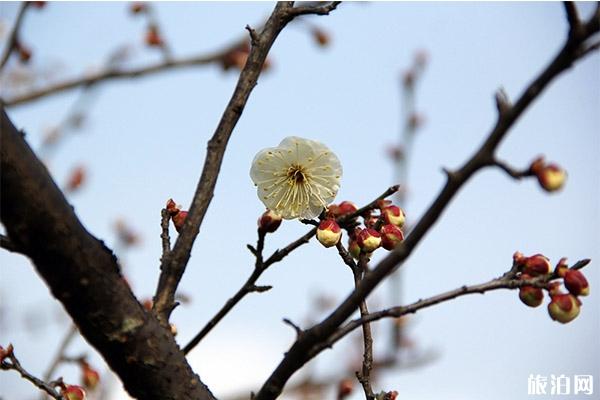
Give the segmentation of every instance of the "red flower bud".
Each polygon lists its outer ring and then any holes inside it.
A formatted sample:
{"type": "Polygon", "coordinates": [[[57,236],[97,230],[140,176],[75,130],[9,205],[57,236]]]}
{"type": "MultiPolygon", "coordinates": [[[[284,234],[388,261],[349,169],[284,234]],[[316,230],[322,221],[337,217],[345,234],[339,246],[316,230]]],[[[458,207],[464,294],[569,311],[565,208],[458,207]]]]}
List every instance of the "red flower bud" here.
{"type": "Polygon", "coordinates": [[[314,28],[312,32],[313,33],[313,37],[319,46],[324,47],[325,47],[329,44],[330,40],[330,38],[328,34],[322,30],[317,28],[314,28]]]}
{"type": "Polygon", "coordinates": [[[84,386],[89,389],[92,390],[96,388],[100,380],[100,377],[98,372],[90,367],[85,361],[82,365],[82,381],[84,386]]]}
{"type": "Polygon", "coordinates": [[[576,318],[579,314],[581,304],[577,298],[571,294],[559,294],[553,296],[551,301],[548,306],[548,310],[551,318],[554,320],[564,324],[569,322],[576,318]]]}
{"type": "Polygon", "coordinates": [[[525,259],[523,263],[523,272],[531,276],[536,276],[545,275],[550,273],[552,269],[549,259],[541,254],[537,254],[532,256],[525,259]]]}
{"type": "Polygon", "coordinates": [[[146,11],[147,9],[147,7],[145,3],[141,2],[135,2],[131,4],[130,9],[131,13],[136,14],[138,14],[146,11]]]}
{"type": "Polygon", "coordinates": [[[341,228],[334,219],[324,219],[319,225],[316,234],[318,240],[323,246],[327,247],[331,247],[336,245],[339,241],[342,235],[341,228]]]}
{"type": "Polygon", "coordinates": [[[261,216],[258,220],[257,223],[260,231],[266,233],[272,233],[276,231],[281,224],[282,220],[282,217],[276,213],[270,210],[266,210],[261,216]]]}
{"type": "Polygon", "coordinates": [[[387,250],[392,250],[404,239],[403,232],[395,225],[387,224],[382,227],[380,232],[382,239],[382,247],[387,250]]]}
{"type": "Polygon", "coordinates": [[[564,277],[566,272],[568,271],[568,267],[567,260],[566,258],[561,258],[557,264],[554,271],[555,274],[560,277],[564,277]]]}
{"type": "Polygon", "coordinates": [[[15,48],[19,57],[20,61],[25,64],[29,62],[32,56],[32,52],[31,49],[19,42],[15,43],[15,48]]]}
{"type": "Polygon", "coordinates": [[[14,349],[12,344],[9,344],[7,348],[5,350],[1,345],[0,348],[0,363],[2,363],[5,359],[6,358],[12,355],[14,349]]]}
{"type": "Polygon", "coordinates": [[[572,295],[577,296],[585,296],[589,295],[589,285],[587,280],[583,274],[578,270],[570,269],[565,272],[564,278],[564,285],[572,295]]]}
{"type": "Polygon", "coordinates": [[[513,254],[513,260],[517,265],[521,267],[523,266],[526,259],[526,258],[521,252],[517,251],[513,254]]]}
{"type": "Polygon", "coordinates": [[[66,185],[65,190],[68,192],[74,192],[82,186],[85,181],[86,177],[86,172],[85,167],[81,166],[77,166],[70,174],[69,178],[66,185]]]}
{"type": "Polygon", "coordinates": [[[180,206],[176,205],[176,204],[173,199],[169,199],[167,202],[166,207],[166,209],[171,216],[175,215],[181,211],[180,208],[180,206]]]}
{"type": "Polygon", "coordinates": [[[177,214],[172,216],[172,220],[174,225],[177,232],[180,232],[184,225],[185,220],[189,212],[185,211],[181,211],[177,213],[177,214]]]}
{"type": "Polygon", "coordinates": [[[67,385],[61,390],[61,395],[67,399],[65,400],[85,400],[86,398],[86,393],[82,387],[74,385],[67,385]]]}
{"type": "Polygon", "coordinates": [[[519,297],[522,302],[526,305],[530,307],[537,307],[542,304],[543,300],[543,293],[542,289],[530,286],[525,286],[520,288],[519,293],[519,297]]]}
{"type": "Polygon", "coordinates": [[[561,189],[566,181],[567,177],[566,171],[556,164],[550,163],[551,164],[546,164],[543,157],[537,157],[531,164],[529,169],[530,173],[536,176],[541,187],[548,192],[553,192],[561,189]]]}
{"type": "Polygon", "coordinates": [[[395,205],[391,205],[382,209],[382,214],[386,223],[395,225],[399,227],[403,226],[405,222],[405,215],[402,209],[395,205]]]}
{"type": "Polygon", "coordinates": [[[366,228],[361,230],[357,237],[357,242],[361,250],[366,253],[369,253],[377,249],[381,244],[381,235],[375,230],[371,228],[366,228]]]}
{"type": "Polygon", "coordinates": [[[353,392],[353,381],[347,378],[340,381],[338,387],[338,394],[337,399],[342,400],[353,392]]]}
{"type": "Polygon", "coordinates": [[[148,28],[148,29],[146,33],[145,41],[148,46],[155,47],[161,47],[165,44],[162,38],[159,33],[158,28],[153,25],[148,28]]]}

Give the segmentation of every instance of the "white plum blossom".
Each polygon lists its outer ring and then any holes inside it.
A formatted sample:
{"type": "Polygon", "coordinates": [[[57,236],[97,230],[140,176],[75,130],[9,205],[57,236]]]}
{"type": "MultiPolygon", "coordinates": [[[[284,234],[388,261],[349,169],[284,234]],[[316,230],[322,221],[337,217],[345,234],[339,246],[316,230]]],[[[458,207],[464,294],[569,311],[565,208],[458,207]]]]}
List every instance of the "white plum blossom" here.
{"type": "Polygon", "coordinates": [[[250,172],[250,176],[257,188],[258,196],[268,209],[272,210],[286,219],[293,219],[297,218],[308,219],[318,216],[334,199],[338,191],[342,172],[342,167],[336,155],[320,142],[293,136],[284,139],[278,147],[262,149],[254,158],[250,172]]]}

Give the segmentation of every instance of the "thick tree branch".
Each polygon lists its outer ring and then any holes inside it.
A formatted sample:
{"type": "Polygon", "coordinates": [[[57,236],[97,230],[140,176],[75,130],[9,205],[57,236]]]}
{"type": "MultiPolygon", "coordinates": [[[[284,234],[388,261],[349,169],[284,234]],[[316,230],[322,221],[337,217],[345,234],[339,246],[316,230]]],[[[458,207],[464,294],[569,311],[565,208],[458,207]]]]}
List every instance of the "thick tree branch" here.
{"type": "Polygon", "coordinates": [[[586,40],[599,31],[600,21],[597,13],[577,34],[569,36],[562,48],[546,68],[525,90],[515,104],[499,115],[494,127],[483,144],[461,168],[455,171],[448,171],[447,182],[436,199],[416,225],[403,243],[382,260],[371,272],[367,273],[357,288],[326,318],[322,322],[307,330],[300,336],[286,353],[284,358],[255,396],[254,400],[273,400],[280,394],[289,378],[311,358],[315,355],[310,350],[330,337],[335,331],[356,309],[362,300],[366,298],[380,282],[406,260],[432,226],[435,224],[445,209],[464,184],[477,172],[492,163],[496,149],[516,120],[522,115],[525,110],[559,74],[571,67],[578,58],[578,53],[586,40]]]}
{"type": "Polygon", "coordinates": [[[16,253],[21,253],[21,252],[17,246],[6,236],[0,234],[0,248],[2,248],[8,251],[16,253]]]}
{"type": "Polygon", "coordinates": [[[288,14],[293,5],[293,2],[278,2],[272,14],[267,21],[260,33],[255,32],[255,44],[251,49],[247,62],[241,73],[236,87],[229,103],[214,133],[207,146],[207,152],[203,169],[190,209],[183,228],[168,259],[161,263],[161,273],[155,297],[154,310],[163,324],[167,323],[173,307],[174,294],[188,262],[193,244],[197,236],[205,214],[211,201],[226,147],[229,139],[244,109],[251,92],[256,85],[261,70],[268,53],[279,33],[294,18],[288,14]]]}
{"type": "Polygon", "coordinates": [[[1,194],[0,203],[0,216],[9,236],[16,246],[31,259],[37,271],[46,282],[54,296],[61,302],[87,341],[96,348],[121,379],[127,391],[135,398],[156,398],[213,400],[213,396],[192,371],[169,331],[159,324],[158,320],[143,310],[120,273],[116,258],[108,248],[85,229],[42,163],[37,158],[24,140],[23,135],[15,128],[1,107],[0,152],[1,194]]]}
{"type": "Polygon", "coordinates": [[[9,35],[3,52],[0,58],[0,72],[2,71],[15,47],[18,41],[19,33],[23,20],[25,14],[28,7],[30,3],[26,1],[22,1],[20,5],[16,18],[15,22],[9,35]]]}

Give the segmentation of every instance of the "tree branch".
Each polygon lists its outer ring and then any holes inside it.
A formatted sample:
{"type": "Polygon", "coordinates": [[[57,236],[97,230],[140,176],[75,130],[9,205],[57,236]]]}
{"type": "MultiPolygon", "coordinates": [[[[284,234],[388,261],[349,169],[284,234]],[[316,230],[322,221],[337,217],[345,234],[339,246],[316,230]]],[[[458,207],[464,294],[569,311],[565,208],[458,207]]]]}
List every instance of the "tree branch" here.
{"type": "Polygon", "coordinates": [[[29,1],[23,1],[20,5],[16,18],[15,22],[7,40],[6,45],[2,54],[0,57],[0,72],[2,71],[15,47],[18,41],[19,32],[24,18],[25,13],[29,5],[29,1]]]}
{"type": "Polygon", "coordinates": [[[0,234],[0,248],[2,248],[8,251],[16,253],[21,253],[21,252],[17,246],[6,236],[0,234]]]}
{"type": "MultiPolygon", "coordinates": [[[[256,286],[256,282],[265,271],[273,264],[280,261],[290,253],[302,245],[308,242],[311,238],[315,236],[317,228],[313,228],[305,234],[282,249],[278,249],[269,257],[263,261],[264,233],[258,230],[258,237],[256,249],[248,244],[249,249],[256,258],[254,271],[251,275],[234,296],[229,299],[217,313],[183,349],[184,353],[187,354],[223,319],[246,295],[252,292],[262,292],[271,288],[267,287],[256,286]]],[[[338,219],[339,224],[346,223],[355,218],[363,213],[376,207],[378,202],[394,193],[398,190],[398,186],[392,186],[370,203],[351,214],[338,219]]],[[[354,263],[351,257],[339,242],[338,244],[338,250],[346,253],[346,258],[352,263],[354,263]]]]}
{"type": "Polygon", "coordinates": [[[145,312],[122,277],[115,255],[104,244],[89,233],[77,218],[72,208],[45,168],[6,115],[4,108],[0,106],[0,179],[2,186],[0,193],[0,217],[12,242],[27,255],[56,298],[61,302],[87,341],[99,351],[113,371],[117,374],[132,397],[141,398],[195,399],[214,400],[213,396],[191,369],[169,330],[161,325],[153,315],[145,312]]]}
{"type": "MultiPolygon", "coordinates": [[[[408,314],[413,314],[422,309],[430,307],[463,296],[473,294],[483,294],[487,292],[502,289],[507,289],[512,290],[527,286],[546,288],[550,280],[557,278],[556,275],[538,277],[529,279],[521,279],[516,277],[516,270],[514,268],[503,276],[484,283],[469,286],[465,285],[453,290],[425,299],[420,300],[406,306],[399,306],[371,313],[369,315],[358,318],[349,322],[332,334],[328,340],[322,344],[315,347],[314,352],[317,353],[326,348],[329,348],[342,338],[360,326],[364,324],[376,321],[386,317],[398,318],[408,314]]],[[[570,268],[575,269],[580,269],[586,266],[590,262],[589,258],[578,262],[570,268]]]]}
{"type": "Polygon", "coordinates": [[[362,300],[366,298],[380,282],[407,259],[429,230],[437,221],[447,206],[465,183],[478,171],[491,164],[496,149],[511,127],[527,108],[558,75],[570,67],[578,58],[578,53],[585,41],[599,31],[600,20],[597,12],[578,34],[569,36],[562,48],[540,75],[527,87],[516,103],[504,112],[499,114],[496,124],[483,144],[467,162],[458,171],[448,171],[447,182],[433,203],[415,226],[404,242],[382,260],[378,264],[371,272],[367,273],[357,288],[324,320],[306,331],[300,336],[286,353],[285,357],[273,372],[256,395],[254,400],[271,400],[276,398],[282,391],[285,384],[294,373],[316,354],[311,353],[311,348],[328,339],[335,331],[356,309],[362,300]]]}
{"type": "Polygon", "coordinates": [[[2,361],[0,365],[1,369],[6,371],[10,370],[14,370],[18,372],[22,377],[30,382],[38,388],[46,393],[56,400],[63,400],[63,396],[58,392],[56,390],[52,383],[48,383],[36,377],[28,372],[23,368],[18,360],[15,355],[11,344],[8,348],[8,353],[2,361]]]}
{"type": "Polygon", "coordinates": [[[226,147],[229,139],[244,109],[251,92],[256,85],[261,70],[268,53],[278,35],[293,18],[288,15],[289,11],[292,7],[292,2],[278,2],[274,10],[260,33],[256,33],[255,38],[256,45],[252,47],[245,66],[240,75],[237,85],[212,138],[208,141],[206,157],[201,176],[187,217],[183,228],[167,261],[161,262],[161,274],[155,296],[154,310],[163,324],[167,324],[173,305],[174,294],[187,264],[194,241],[197,236],[205,214],[211,201],[226,147]]]}
{"type": "Polygon", "coordinates": [[[298,16],[311,14],[318,15],[328,15],[332,11],[336,9],[339,4],[341,4],[341,1],[334,1],[324,5],[320,2],[311,3],[307,5],[299,6],[292,8],[288,11],[289,16],[294,17],[298,16]]]}

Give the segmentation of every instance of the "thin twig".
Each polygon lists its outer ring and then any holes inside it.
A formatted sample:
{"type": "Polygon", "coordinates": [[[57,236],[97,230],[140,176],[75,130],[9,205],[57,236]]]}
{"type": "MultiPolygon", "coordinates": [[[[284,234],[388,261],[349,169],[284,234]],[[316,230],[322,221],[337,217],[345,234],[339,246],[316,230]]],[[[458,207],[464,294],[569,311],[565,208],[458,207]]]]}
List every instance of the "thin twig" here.
{"type": "Polygon", "coordinates": [[[50,364],[47,369],[43,376],[43,380],[47,381],[51,379],[59,365],[62,363],[69,345],[73,340],[76,336],[77,332],[77,327],[73,324],[71,324],[66,334],[60,343],[55,356],[50,364]]]}
{"type": "Polygon", "coordinates": [[[2,56],[0,56],[0,72],[2,71],[15,47],[19,39],[19,32],[27,9],[29,5],[29,1],[24,1],[20,3],[19,8],[14,25],[8,37],[2,56]]]}
{"type": "Polygon", "coordinates": [[[269,50],[277,37],[290,20],[283,17],[291,4],[287,2],[278,2],[260,34],[257,43],[251,49],[231,99],[224,112],[212,138],[208,141],[206,156],[201,176],[194,195],[188,215],[171,253],[169,259],[161,263],[161,273],[155,294],[154,309],[161,322],[166,325],[173,307],[174,294],[180,281],[190,257],[190,253],[209,205],[212,199],[217,180],[228,141],[243,111],[251,93],[256,84],[269,50]]]}
{"type": "MultiPolygon", "coordinates": [[[[370,323],[362,323],[363,339],[363,353],[362,370],[356,372],[357,378],[362,385],[366,400],[373,400],[374,396],[370,380],[370,376],[373,365],[373,341],[370,323]]],[[[354,278],[355,286],[357,289],[363,276],[367,269],[368,257],[366,254],[361,253],[358,264],[358,268],[354,270],[354,278]]],[[[359,305],[359,309],[361,317],[365,317],[369,315],[369,311],[367,306],[366,299],[363,299],[359,305]]]]}
{"type": "Polygon", "coordinates": [[[324,5],[317,5],[313,4],[311,5],[299,6],[291,8],[288,12],[291,17],[311,14],[316,15],[328,15],[332,11],[336,9],[339,4],[341,4],[341,1],[335,1],[324,5]]]}
{"type": "Polygon", "coordinates": [[[533,176],[533,174],[529,168],[522,170],[518,170],[512,167],[507,163],[496,158],[492,161],[492,165],[496,166],[499,168],[511,177],[518,180],[527,177],[533,176]]]}
{"type": "Polygon", "coordinates": [[[308,330],[296,340],[280,363],[255,396],[253,400],[273,400],[280,394],[289,378],[308,361],[318,353],[310,350],[330,337],[350,316],[358,306],[375,288],[379,283],[407,259],[416,247],[440,217],[450,202],[469,179],[477,172],[491,164],[497,148],[515,122],[531,104],[557,76],[572,66],[578,57],[578,53],[586,41],[600,30],[600,6],[596,13],[576,35],[571,35],[555,57],[543,71],[526,89],[512,107],[504,113],[499,114],[495,125],[480,148],[475,153],[461,168],[455,171],[449,171],[446,183],[437,197],[404,241],[378,263],[374,269],[365,275],[359,286],[325,319],[308,330]]]}
{"type": "Polygon", "coordinates": [[[12,350],[12,346],[9,346],[10,351],[0,365],[1,369],[6,371],[10,370],[14,370],[18,372],[22,377],[30,382],[35,386],[46,393],[53,398],[57,400],[63,400],[63,396],[55,390],[55,385],[54,387],[52,383],[48,383],[36,377],[28,372],[23,368],[12,350]]]}
{"type": "Polygon", "coordinates": [[[161,212],[161,236],[160,234],[162,245],[162,254],[161,261],[168,256],[171,250],[170,238],[169,233],[169,225],[170,217],[169,213],[166,209],[162,209],[161,212]]]}
{"type": "MultiPolygon", "coordinates": [[[[502,289],[507,289],[512,290],[527,286],[543,288],[547,288],[549,281],[557,278],[556,274],[528,279],[521,279],[516,276],[516,269],[512,269],[501,277],[489,281],[484,283],[469,286],[465,285],[458,288],[426,299],[422,299],[409,305],[394,307],[379,311],[373,312],[366,316],[362,316],[349,322],[332,334],[328,340],[322,344],[315,347],[312,351],[318,353],[321,349],[329,348],[338,341],[349,333],[363,324],[373,322],[385,318],[398,318],[408,314],[413,314],[422,309],[454,299],[463,296],[473,294],[483,294],[487,292],[502,289]]],[[[586,266],[591,260],[585,259],[578,262],[571,267],[573,269],[580,269],[586,266]]]]}
{"type": "MultiPolygon", "coordinates": [[[[263,262],[264,233],[258,230],[258,238],[256,247],[247,244],[247,247],[256,258],[255,267],[252,274],[235,294],[223,306],[200,331],[183,349],[184,353],[188,354],[218,323],[225,316],[248,294],[252,292],[261,292],[270,289],[270,286],[256,286],[256,283],[259,278],[271,265],[280,261],[293,251],[302,245],[309,242],[311,238],[315,236],[317,228],[315,227],[282,249],[278,249],[263,262]]],[[[341,217],[337,220],[340,224],[345,223],[355,218],[363,213],[376,207],[379,201],[393,194],[399,189],[397,185],[389,188],[374,200],[354,213],[341,217]]],[[[346,257],[350,263],[354,263],[348,253],[342,246],[342,251],[346,253],[346,257]]],[[[338,242],[338,250],[341,245],[338,242]]]]}

